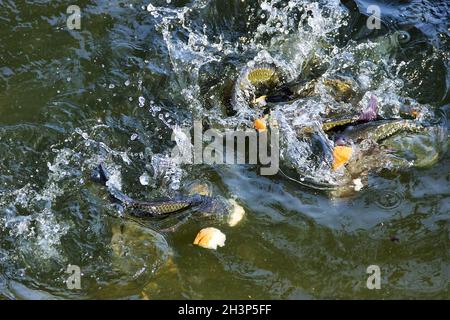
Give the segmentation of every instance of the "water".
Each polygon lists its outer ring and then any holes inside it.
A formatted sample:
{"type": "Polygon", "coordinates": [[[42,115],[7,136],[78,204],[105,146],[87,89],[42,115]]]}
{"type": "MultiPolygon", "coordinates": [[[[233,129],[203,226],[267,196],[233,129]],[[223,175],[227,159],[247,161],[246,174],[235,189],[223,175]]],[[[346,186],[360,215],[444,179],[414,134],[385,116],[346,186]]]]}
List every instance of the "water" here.
{"type": "MultiPolygon", "coordinates": [[[[237,116],[226,116],[226,93],[242,68],[256,62],[273,62],[285,71],[288,81],[304,73],[303,63],[315,55],[329,74],[348,73],[365,94],[363,102],[376,93],[385,113],[394,110],[406,101],[449,119],[449,7],[445,1],[413,1],[389,5],[380,2],[384,24],[382,30],[366,31],[366,1],[345,1],[347,8],[338,1],[270,1],[174,0],[170,1],[80,1],[82,30],[67,30],[66,1],[0,1],[0,160],[0,297],[5,298],[261,298],[449,298],[450,153],[444,152],[433,165],[399,172],[388,172],[372,177],[371,185],[349,199],[332,199],[328,194],[300,186],[280,176],[262,177],[255,168],[244,166],[184,166],[169,158],[172,130],[178,131],[178,145],[186,146],[179,128],[192,123],[193,117],[203,117],[216,126],[248,124],[247,110],[237,116]],[[144,199],[174,194],[197,181],[210,183],[215,194],[236,198],[247,212],[243,222],[235,228],[193,215],[173,233],[160,231],[178,221],[135,221],[110,202],[104,189],[89,180],[91,169],[103,160],[114,174],[110,182],[135,198],[144,199]],[[210,226],[219,227],[227,236],[226,246],[214,252],[191,245],[199,229],[210,226]],[[382,290],[366,289],[367,266],[380,265],[382,278],[382,290]],[[81,266],[81,290],[69,290],[66,284],[68,264],[81,266]],[[408,31],[412,39],[407,45],[393,46],[390,36],[398,29],[408,31]]],[[[305,101],[316,108],[310,117],[334,102],[325,91],[314,101],[305,101]]],[[[318,176],[321,171],[305,163],[305,168],[318,176]]]]}

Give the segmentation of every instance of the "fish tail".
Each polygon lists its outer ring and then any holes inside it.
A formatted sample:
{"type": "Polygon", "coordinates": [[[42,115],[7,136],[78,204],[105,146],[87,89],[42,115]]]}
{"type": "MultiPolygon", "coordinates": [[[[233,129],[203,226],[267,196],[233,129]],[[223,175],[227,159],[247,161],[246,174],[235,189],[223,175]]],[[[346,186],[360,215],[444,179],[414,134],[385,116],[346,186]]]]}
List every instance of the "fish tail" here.
{"type": "Polygon", "coordinates": [[[133,199],[126,195],[118,189],[112,186],[108,186],[108,190],[112,198],[121,204],[125,206],[131,205],[132,204],[136,202],[133,199]]]}
{"type": "Polygon", "coordinates": [[[129,197],[115,187],[107,184],[108,181],[111,175],[104,164],[100,163],[93,171],[91,175],[92,180],[106,186],[111,197],[116,201],[125,206],[134,203],[134,200],[129,197]]]}
{"type": "Polygon", "coordinates": [[[103,163],[101,163],[92,171],[91,178],[92,180],[105,186],[110,177],[110,174],[103,163]]]}
{"type": "Polygon", "coordinates": [[[362,111],[359,117],[360,122],[361,121],[366,121],[366,122],[375,120],[377,118],[378,108],[377,98],[373,95],[372,95],[369,101],[368,105],[365,110],[362,111]]]}

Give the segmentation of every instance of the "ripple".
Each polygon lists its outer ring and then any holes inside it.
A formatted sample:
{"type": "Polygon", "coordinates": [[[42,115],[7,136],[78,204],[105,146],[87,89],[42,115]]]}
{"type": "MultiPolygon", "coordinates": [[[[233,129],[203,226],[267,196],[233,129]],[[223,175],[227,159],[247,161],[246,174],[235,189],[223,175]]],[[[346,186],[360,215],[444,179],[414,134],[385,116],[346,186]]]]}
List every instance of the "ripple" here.
{"type": "Polygon", "coordinates": [[[400,206],[404,199],[404,195],[402,193],[394,191],[387,190],[385,191],[380,191],[375,201],[378,207],[388,210],[392,210],[400,206]]]}

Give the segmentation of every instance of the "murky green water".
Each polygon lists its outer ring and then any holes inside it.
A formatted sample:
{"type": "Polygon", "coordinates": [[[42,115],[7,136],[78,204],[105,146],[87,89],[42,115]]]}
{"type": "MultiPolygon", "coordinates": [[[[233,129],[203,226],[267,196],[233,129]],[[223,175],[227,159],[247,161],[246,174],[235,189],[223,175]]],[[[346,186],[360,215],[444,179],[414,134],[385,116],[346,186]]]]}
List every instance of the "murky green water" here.
{"type": "MultiPolygon", "coordinates": [[[[450,78],[449,59],[449,5],[444,1],[412,1],[380,6],[387,27],[370,32],[363,28],[367,18],[335,1],[312,2],[306,1],[190,0],[150,1],[77,1],[81,11],[81,30],[68,30],[66,25],[68,1],[0,1],[0,298],[223,298],[292,298],[449,298],[450,153],[445,152],[434,166],[372,176],[370,186],[348,199],[331,199],[327,194],[299,186],[279,176],[261,177],[255,168],[244,166],[196,166],[166,167],[157,162],[174,146],[171,141],[172,125],[189,125],[194,115],[216,123],[225,118],[224,87],[248,61],[269,56],[284,66],[293,77],[301,73],[302,62],[313,52],[330,65],[328,71],[345,70],[378,95],[382,104],[397,105],[402,97],[412,98],[448,119],[450,78]],[[163,227],[176,223],[176,219],[154,222],[123,218],[110,202],[104,188],[89,181],[90,172],[101,160],[121,174],[123,191],[141,200],[169,194],[193,181],[210,181],[216,194],[237,199],[247,212],[244,221],[234,229],[219,222],[192,217],[175,232],[160,232],[163,227]],[[226,246],[214,252],[191,245],[199,229],[215,225],[227,235],[226,246]],[[387,34],[396,29],[408,30],[413,38],[407,46],[389,49],[380,44],[387,34]],[[69,290],[66,284],[68,264],[81,267],[81,290],[69,290]],[[381,266],[381,290],[369,290],[366,286],[368,265],[381,266]],[[140,184],[141,176],[149,175],[149,185],[140,184]]],[[[367,5],[361,0],[358,10],[365,13],[367,5]]]]}

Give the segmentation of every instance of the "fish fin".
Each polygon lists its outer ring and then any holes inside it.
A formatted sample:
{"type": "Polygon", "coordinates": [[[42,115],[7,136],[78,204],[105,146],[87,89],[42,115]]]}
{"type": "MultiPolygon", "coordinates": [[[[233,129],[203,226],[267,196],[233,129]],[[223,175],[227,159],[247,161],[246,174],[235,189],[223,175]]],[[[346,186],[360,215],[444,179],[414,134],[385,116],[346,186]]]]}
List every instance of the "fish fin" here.
{"type": "Polygon", "coordinates": [[[108,171],[103,163],[101,163],[92,171],[91,175],[91,179],[96,182],[106,185],[106,184],[109,179],[110,175],[108,171]]]}
{"type": "Polygon", "coordinates": [[[135,202],[133,199],[126,195],[118,189],[112,186],[108,186],[108,190],[112,198],[121,204],[126,205],[124,206],[129,205],[135,202]]]}
{"type": "Polygon", "coordinates": [[[368,122],[369,121],[373,121],[377,119],[378,107],[377,98],[373,95],[372,95],[369,101],[368,105],[365,110],[363,110],[359,116],[359,120],[368,122]]]}
{"type": "Polygon", "coordinates": [[[96,182],[100,183],[105,186],[107,186],[108,191],[113,199],[121,204],[126,205],[130,204],[134,202],[134,200],[127,196],[118,189],[112,186],[107,184],[110,177],[110,174],[106,167],[102,162],[91,172],[91,179],[96,182]]]}

